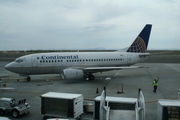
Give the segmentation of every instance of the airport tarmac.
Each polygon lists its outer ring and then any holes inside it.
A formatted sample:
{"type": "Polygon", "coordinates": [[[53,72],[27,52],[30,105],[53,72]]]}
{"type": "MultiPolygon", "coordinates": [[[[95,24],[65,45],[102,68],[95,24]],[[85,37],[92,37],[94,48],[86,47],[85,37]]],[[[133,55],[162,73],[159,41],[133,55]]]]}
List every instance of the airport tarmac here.
{"type": "MultiPolygon", "coordinates": [[[[92,99],[101,94],[104,86],[106,87],[107,92],[107,96],[124,97],[133,98],[137,98],[138,93],[138,89],[141,88],[145,98],[146,108],[146,120],[153,120],[157,119],[157,100],[160,99],[173,99],[173,100],[178,98],[178,89],[180,89],[180,63],[140,63],[135,65],[148,67],[147,68],[118,70],[113,71],[94,74],[96,77],[96,79],[92,81],[80,80],[64,80],[58,75],[40,75],[32,76],[32,81],[28,82],[21,77],[4,69],[4,67],[8,62],[0,61],[0,76],[1,80],[0,85],[5,84],[9,87],[15,88],[8,90],[0,90],[0,97],[12,97],[17,99],[17,100],[21,99],[26,98],[28,103],[31,105],[30,114],[24,115],[19,117],[18,120],[42,120],[43,116],[40,113],[40,106],[41,104],[39,96],[47,92],[53,92],[74,93],[83,94],[84,98],[92,98],[92,99]],[[152,85],[153,79],[159,76],[160,80],[159,79],[157,93],[153,93],[153,87],[152,85]],[[117,94],[118,91],[122,91],[122,84],[124,93],[122,94],[117,94]],[[99,93],[96,93],[98,88],[99,93]]],[[[14,120],[9,113],[4,116],[11,118],[10,119],[14,120]]]]}

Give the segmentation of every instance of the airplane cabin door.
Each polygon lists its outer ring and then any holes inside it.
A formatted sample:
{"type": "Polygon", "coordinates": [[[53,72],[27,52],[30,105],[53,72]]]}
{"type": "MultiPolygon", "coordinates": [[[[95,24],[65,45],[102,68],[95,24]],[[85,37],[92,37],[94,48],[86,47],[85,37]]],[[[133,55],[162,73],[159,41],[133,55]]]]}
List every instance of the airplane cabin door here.
{"type": "Polygon", "coordinates": [[[84,60],[83,59],[79,59],[79,63],[80,65],[84,64],[84,60]]]}
{"type": "Polygon", "coordinates": [[[31,61],[32,59],[32,67],[38,67],[38,64],[37,57],[32,56],[31,61]]]}
{"type": "Polygon", "coordinates": [[[131,64],[131,56],[133,55],[130,54],[128,55],[127,56],[127,64],[131,64]]]}

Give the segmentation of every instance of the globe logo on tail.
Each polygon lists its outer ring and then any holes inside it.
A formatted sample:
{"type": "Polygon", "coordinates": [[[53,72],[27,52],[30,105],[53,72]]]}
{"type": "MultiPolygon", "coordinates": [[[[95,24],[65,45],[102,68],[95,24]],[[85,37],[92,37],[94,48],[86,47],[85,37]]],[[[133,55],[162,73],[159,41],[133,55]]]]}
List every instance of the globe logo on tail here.
{"type": "Polygon", "coordinates": [[[146,45],[144,41],[141,37],[138,36],[132,44],[127,51],[128,52],[132,52],[145,53],[146,51],[146,45]]]}

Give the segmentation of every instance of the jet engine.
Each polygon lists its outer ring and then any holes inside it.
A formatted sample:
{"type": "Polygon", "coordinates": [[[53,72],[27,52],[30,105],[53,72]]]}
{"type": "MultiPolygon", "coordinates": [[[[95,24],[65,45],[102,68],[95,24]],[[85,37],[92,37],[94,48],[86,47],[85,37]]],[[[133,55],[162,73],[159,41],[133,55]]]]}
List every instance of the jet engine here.
{"type": "Polygon", "coordinates": [[[82,70],[69,68],[70,69],[64,69],[63,71],[63,75],[64,79],[70,80],[73,79],[82,79],[84,75],[83,71],[82,70]]]}

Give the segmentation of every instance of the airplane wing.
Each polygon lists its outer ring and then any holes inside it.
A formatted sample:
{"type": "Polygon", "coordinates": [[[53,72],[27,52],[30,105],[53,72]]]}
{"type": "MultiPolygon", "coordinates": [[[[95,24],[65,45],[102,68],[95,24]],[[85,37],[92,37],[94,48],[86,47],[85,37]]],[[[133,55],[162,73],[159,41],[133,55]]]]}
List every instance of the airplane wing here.
{"type": "Polygon", "coordinates": [[[72,67],[75,69],[80,69],[84,71],[85,72],[93,72],[91,73],[101,72],[115,70],[128,69],[141,68],[143,67],[135,66],[125,66],[123,67],[88,67],[80,68],[76,68],[72,67]]]}

